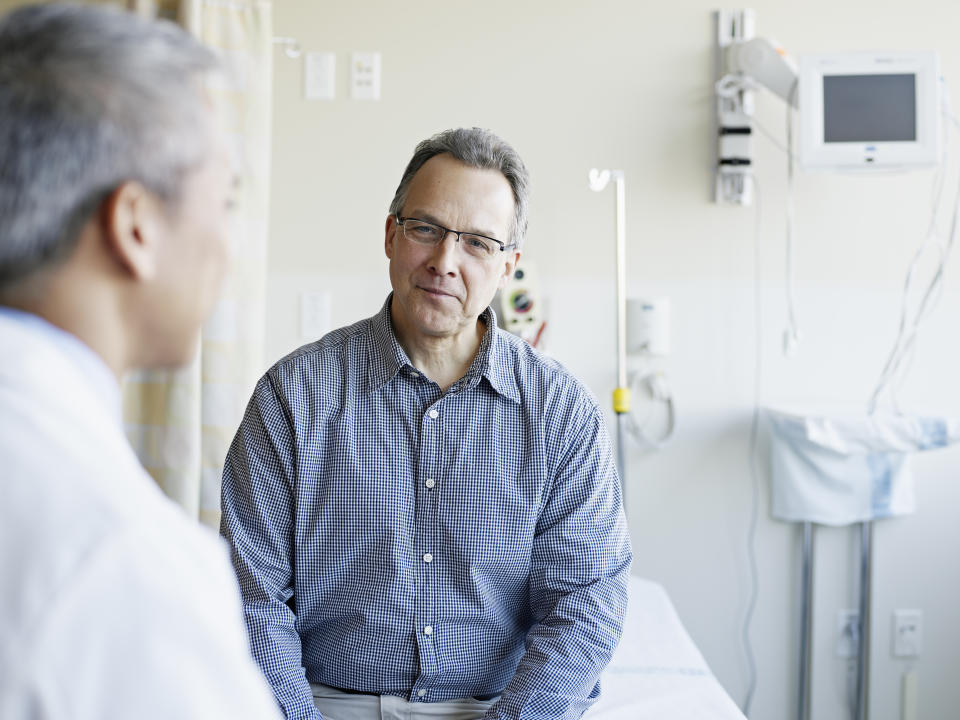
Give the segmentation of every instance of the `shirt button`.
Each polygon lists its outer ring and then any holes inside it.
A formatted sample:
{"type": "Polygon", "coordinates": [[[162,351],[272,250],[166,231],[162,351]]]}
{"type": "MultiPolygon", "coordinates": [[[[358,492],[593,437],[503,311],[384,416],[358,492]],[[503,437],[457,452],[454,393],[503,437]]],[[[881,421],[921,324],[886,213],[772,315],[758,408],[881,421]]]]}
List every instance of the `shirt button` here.
{"type": "Polygon", "coordinates": [[[426,694],[426,690],[424,689],[420,689],[417,693],[418,697],[424,697],[426,694]]]}
{"type": "Polygon", "coordinates": [[[439,414],[438,410],[432,409],[429,413],[429,417],[432,419],[436,419],[439,415],[439,414]]]}
{"type": "Polygon", "coordinates": [[[428,553],[426,553],[423,557],[424,562],[428,563],[432,562],[433,558],[432,554],[428,553]]]}
{"type": "Polygon", "coordinates": [[[428,489],[432,489],[435,487],[436,483],[434,479],[426,479],[425,484],[428,489]]]}
{"type": "Polygon", "coordinates": [[[433,627],[429,625],[424,627],[424,634],[428,636],[432,635],[433,631],[433,627]]]}

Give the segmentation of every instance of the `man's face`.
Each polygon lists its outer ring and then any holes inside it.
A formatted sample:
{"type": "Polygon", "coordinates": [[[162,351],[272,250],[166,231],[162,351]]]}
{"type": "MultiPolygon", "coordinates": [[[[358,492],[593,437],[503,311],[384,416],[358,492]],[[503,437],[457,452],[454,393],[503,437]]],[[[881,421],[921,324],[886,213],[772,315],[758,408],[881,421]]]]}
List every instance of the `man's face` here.
{"type": "Polygon", "coordinates": [[[212,138],[206,160],[186,177],[179,205],[163,215],[159,223],[161,246],[152,292],[151,315],[147,321],[151,327],[150,343],[155,341],[156,365],[165,366],[182,364],[189,361],[195,351],[199,329],[210,313],[218,297],[229,259],[228,236],[229,219],[237,191],[237,182],[225,141],[221,134],[211,130],[212,138]]]}
{"type": "MultiPolygon", "coordinates": [[[[515,248],[496,253],[484,261],[464,251],[453,234],[449,234],[435,247],[421,245],[406,239],[392,214],[386,221],[385,251],[390,261],[390,278],[394,293],[392,308],[393,318],[400,332],[409,336],[452,337],[475,329],[477,319],[512,272],[519,255],[515,248]]],[[[464,164],[446,153],[429,159],[413,177],[401,215],[428,221],[447,228],[489,236],[509,245],[515,207],[511,186],[501,172],[491,169],[477,169],[464,164]]]]}

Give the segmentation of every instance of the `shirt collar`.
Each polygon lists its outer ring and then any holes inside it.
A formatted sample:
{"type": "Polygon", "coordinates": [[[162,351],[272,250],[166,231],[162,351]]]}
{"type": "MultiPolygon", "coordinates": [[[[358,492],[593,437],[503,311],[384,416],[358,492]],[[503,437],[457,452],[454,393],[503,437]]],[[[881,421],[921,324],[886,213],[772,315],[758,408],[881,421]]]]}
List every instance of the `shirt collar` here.
{"type": "MultiPolygon", "coordinates": [[[[516,402],[521,400],[507,341],[499,335],[504,331],[497,329],[496,315],[491,307],[487,307],[480,316],[486,327],[479,349],[464,378],[459,381],[465,389],[473,387],[484,377],[493,389],[503,396],[516,402]]],[[[391,304],[393,296],[391,291],[379,313],[372,318],[373,334],[370,363],[367,376],[368,392],[373,392],[392,380],[402,369],[414,367],[396,338],[391,319],[391,304]]]]}
{"type": "Polygon", "coordinates": [[[119,382],[101,357],[74,335],[56,326],[39,316],[12,308],[0,305],[0,316],[28,330],[57,348],[75,366],[82,371],[83,376],[87,378],[98,397],[102,398],[104,402],[117,422],[121,422],[121,395],[119,382]]]}
{"type": "Polygon", "coordinates": [[[489,314],[487,320],[488,328],[484,338],[490,337],[490,346],[489,353],[484,365],[483,375],[487,380],[493,389],[501,395],[517,403],[521,400],[515,369],[513,354],[510,350],[507,332],[497,327],[496,315],[491,307],[484,312],[489,314]]]}
{"type": "Polygon", "coordinates": [[[370,348],[371,360],[368,370],[368,391],[372,393],[394,378],[401,369],[407,366],[412,366],[405,352],[397,340],[393,328],[391,316],[391,306],[393,295],[391,291],[380,311],[372,319],[373,332],[372,337],[373,341],[370,348]]]}

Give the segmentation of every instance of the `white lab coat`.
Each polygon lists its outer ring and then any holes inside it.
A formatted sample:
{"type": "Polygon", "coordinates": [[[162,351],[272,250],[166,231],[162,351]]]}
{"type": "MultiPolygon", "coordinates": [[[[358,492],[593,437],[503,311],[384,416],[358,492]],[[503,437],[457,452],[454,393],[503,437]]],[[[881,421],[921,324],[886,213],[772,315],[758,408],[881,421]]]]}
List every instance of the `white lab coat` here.
{"type": "Polygon", "coordinates": [[[108,400],[54,336],[0,314],[0,719],[128,720],[214,718],[273,720],[280,715],[271,693],[250,656],[237,589],[225,548],[213,533],[194,524],[165,498],[137,461],[123,434],[114,395],[108,400]]]}

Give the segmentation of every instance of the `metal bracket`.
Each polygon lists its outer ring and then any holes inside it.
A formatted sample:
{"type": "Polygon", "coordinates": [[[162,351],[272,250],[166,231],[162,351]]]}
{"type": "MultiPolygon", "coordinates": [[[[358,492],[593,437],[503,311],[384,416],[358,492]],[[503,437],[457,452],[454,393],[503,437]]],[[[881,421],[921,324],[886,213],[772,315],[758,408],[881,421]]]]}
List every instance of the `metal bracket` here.
{"type": "Polygon", "coordinates": [[[752,39],[755,33],[755,12],[750,9],[728,11],[720,10],[714,12],[714,73],[713,84],[715,101],[712,145],[715,149],[714,165],[714,201],[723,204],[751,205],[753,196],[752,145],[754,94],[743,74],[731,75],[727,73],[726,52],[730,45],[752,39]]]}

